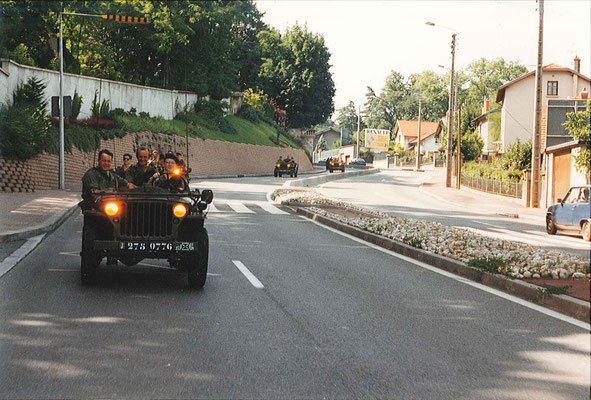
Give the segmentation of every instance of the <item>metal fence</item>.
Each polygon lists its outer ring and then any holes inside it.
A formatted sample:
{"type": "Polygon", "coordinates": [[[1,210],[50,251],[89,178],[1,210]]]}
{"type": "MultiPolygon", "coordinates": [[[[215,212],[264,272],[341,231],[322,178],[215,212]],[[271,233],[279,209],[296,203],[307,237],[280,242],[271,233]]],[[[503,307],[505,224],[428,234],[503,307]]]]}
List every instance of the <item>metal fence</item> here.
{"type": "Polygon", "coordinates": [[[522,194],[523,182],[513,182],[499,181],[490,179],[468,176],[461,174],[461,184],[468,187],[487,192],[517,198],[522,198],[522,194]]]}

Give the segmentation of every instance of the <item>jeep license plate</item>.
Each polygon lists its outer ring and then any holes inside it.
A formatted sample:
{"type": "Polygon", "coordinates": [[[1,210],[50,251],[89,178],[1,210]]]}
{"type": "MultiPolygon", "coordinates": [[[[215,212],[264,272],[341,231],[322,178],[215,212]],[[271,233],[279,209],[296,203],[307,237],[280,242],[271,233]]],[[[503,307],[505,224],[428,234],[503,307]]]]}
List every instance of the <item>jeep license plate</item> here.
{"type": "Polygon", "coordinates": [[[194,242],[179,242],[175,243],[169,242],[120,242],[120,250],[133,251],[194,251],[194,242]]]}

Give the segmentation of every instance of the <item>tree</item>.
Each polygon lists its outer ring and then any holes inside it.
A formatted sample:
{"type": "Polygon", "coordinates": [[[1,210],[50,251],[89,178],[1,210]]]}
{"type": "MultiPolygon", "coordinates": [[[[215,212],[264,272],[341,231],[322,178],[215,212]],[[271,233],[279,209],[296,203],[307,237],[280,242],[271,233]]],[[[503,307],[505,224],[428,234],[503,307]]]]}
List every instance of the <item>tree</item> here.
{"type": "Polygon", "coordinates": [[[591,100],[587,100],[585,111],[567,113],[567,120],[563,125],[573,137],[576,140],[582,141],[585,145],[581,147],[579,153],[572,156],[577,170],[585,174],[587,183],[591,183],[591,109],[591,100]]]}
{"type": "Polygon", "coordinates": [[[312,126],[324,121],[333,113],[334,107],[333,99],[335,91],[329,64],[330,54],[326,47],[322,36],[309,32],[307,28],[295,25],[282,36],[276,31],[266,31],[259,34],[263,57],[263,62],[259,71],[260,86],[270,97],[275,99],[280,107],[286,109],[288,126],[298,128],[312,126]]]}
{"type": "Polygon", "coordinates": [[[489,61],[483,57],[470,63],[464,70],[460,72],[456,78],[458,90],[458,101],[463,103],[462,112],[462,131],[472,130],[476,127],[472,125],[472,121],[481,114],[484,99],[488,98],[492,108],[500,106],[496,104],[496,95],[497,89],[505,83],[515,79],[527,73],[527,68],[514,61],[506,61],[501,58],[489,61]],[[462,89],[464,82],[469,84],[468,89],[462,89]]]}
{"type": "MultiPolygon", "coordinates": [[[[358,118],[357,111],[353,102],[354,101],[349,101],[348,105],[338,110],[338,115],[336,120],[338,127],[350,133],[356,132],[357,128],[358,118]]],[[[360,128],[363,129],[363,127],[360,128]]]]}

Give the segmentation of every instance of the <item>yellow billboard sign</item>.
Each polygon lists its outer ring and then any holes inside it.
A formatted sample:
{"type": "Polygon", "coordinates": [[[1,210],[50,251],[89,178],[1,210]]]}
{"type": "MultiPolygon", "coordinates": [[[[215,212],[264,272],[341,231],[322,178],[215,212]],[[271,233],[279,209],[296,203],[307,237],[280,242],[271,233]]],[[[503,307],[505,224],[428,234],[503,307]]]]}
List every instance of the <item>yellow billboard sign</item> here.
{"type": "Polygon", "coordinates": [[[390,135],[390,130],[374,129],[365,129],[365,147],[375,149],[388,149],[389,145],[390,135]]]}

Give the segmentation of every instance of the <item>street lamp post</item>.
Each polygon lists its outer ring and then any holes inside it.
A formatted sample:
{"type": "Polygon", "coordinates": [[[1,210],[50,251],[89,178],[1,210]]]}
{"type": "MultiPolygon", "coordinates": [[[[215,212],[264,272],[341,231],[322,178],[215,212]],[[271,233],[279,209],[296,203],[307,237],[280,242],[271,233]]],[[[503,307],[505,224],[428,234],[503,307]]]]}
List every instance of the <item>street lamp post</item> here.
{"type": "Polygon", "coordinates": [[[452,155],[452,142],[453,112],[454,104],[453,106],[454,90],[454,74],[455,58],[456,40],[458,33],[454,29],[433,23],[434,22],[426,22],[425,24],[429,26],[436,26],[453,31],[451,46],[451,55],[452,57],[451,62],[450,85],[449,107],[448,108],[449,112],[448,123],[447,147],[446,152],[446,187],[451,187],[452,173],[451,167],[452,155]]]}

